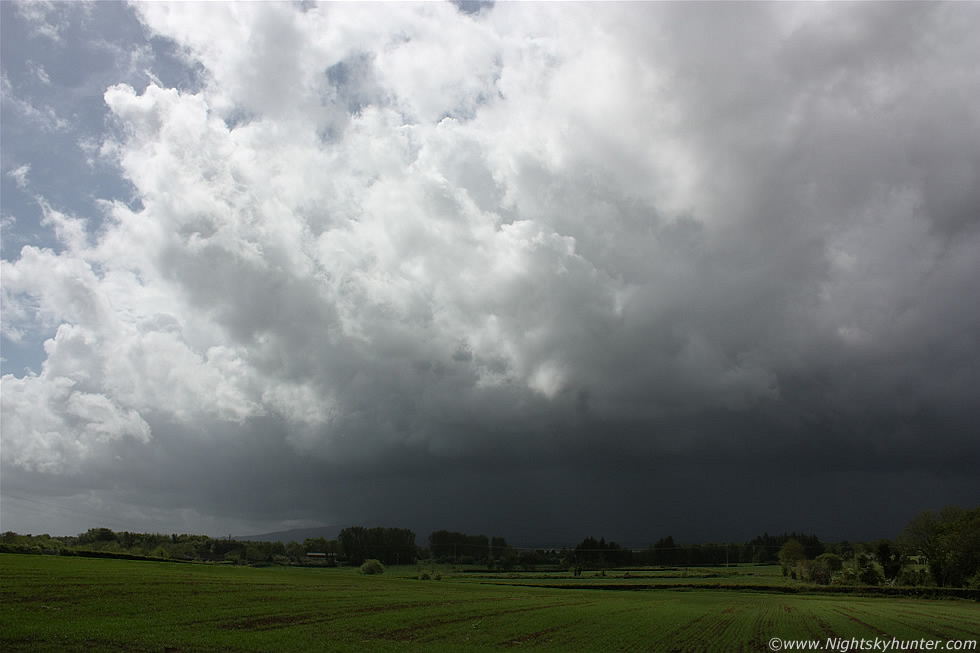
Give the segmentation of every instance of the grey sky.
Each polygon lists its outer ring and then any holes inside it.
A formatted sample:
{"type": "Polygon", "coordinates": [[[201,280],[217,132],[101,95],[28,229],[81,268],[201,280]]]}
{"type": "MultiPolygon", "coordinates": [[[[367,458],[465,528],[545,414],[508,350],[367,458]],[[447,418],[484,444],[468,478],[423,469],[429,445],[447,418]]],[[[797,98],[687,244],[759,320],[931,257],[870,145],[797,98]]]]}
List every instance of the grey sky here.
{"type": "Polygon", "coordinates": [[[116,529],[244,533],[326,523],[460,529],[551,543],[573,543],[589,534],[641,545],[670,533],[678,540],[740,540],[765,531],[808,530],[830,539],[890,536],[918,511],[980,498],[980,307],[980,116],[980,6],[970,3],[645,3],[349,4],[229,3],[63,4],[2,2],[2,347],[2,530],[70,533],[103,523],[116,529]]]}

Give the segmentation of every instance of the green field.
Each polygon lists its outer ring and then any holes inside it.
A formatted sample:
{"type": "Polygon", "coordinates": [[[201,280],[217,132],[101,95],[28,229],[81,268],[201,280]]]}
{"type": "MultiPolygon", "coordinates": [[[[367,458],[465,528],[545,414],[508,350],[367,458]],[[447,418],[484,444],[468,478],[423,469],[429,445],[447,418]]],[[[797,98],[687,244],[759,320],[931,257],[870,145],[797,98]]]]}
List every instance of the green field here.
{"type": "MultiPolygon", "coordinates": [[[[486,650],[516,647],[559,650],[660,651],[768,650],[769,638],[815,638],[977,639],[980,634],[980,603],[960,600],[928,600],[717,589],[717,579],[687,571],[612,574],[603,578],[591,573],[572,579],[571,574],[455,574],[445,569],[442,580],[417,581],[415,567],[390,569],[383,576],[363,576],[348,568],[246,567],[28,555],[0,554],[0,650],[244,651],[319,650],[486,650]],[[624,590],[607,589],[612,584],[651,584],[651,579],[678,579],[684,573],[692,580],[688,588],[624,590]],[[572,581],[587,588],[537,587],[572,581]]],[[[763,567],[757,572],[727,572],[725,587],[735,587],[744,577],[785,582],[763,567]]]]}

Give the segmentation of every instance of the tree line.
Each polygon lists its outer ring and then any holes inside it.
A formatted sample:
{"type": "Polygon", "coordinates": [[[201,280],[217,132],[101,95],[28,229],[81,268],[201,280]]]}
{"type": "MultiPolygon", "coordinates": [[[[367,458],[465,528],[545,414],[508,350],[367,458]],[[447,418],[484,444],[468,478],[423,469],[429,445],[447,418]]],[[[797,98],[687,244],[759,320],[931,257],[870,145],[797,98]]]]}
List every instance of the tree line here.
{"type": "Polygon", "coordinates": [[[927,511],[915,516],[896,539],[861,543],[824,543],[814,534],[792,533],[764,534],[742,544],[683,544],[669,535],[642,549],[624,547],[611,540],[588,536],[573,548],[521,550],[508,545],[504,537],[439,530],[429,534],[427,546],[418,545],[414,531],[404,528],[350,526],[341,530],[336,539],[309,538],[301,542],[252,542],[198,535],[116,532],[106,528],[94,528],[74,537],[33,536],[7,532],[0,535],[0,552],[140,558],[239,564],[347,565],[358,566],[371,559],[387,565],[413,564],[423,560],[435,563],[484,566],[492,570],[534,569],[570,570],[651,567],[713,566],[744,564],[782,564],[784,574],[811,583],[929,585],[940,587],[980,587],[980,507],[971,510],[950,506],[938,512],[927,511]]]}
{"type": "Polygon", "coordinates": [[[778,555],[784,574],[800,580],[819,584],[960,587],[980,588],[980,507],[970,510],[950,505],[939,512],[925,511],[913,518],[895,540],[884,539],[864,544],[827,547],[826,551],[815,556],[801,541],[791,538],[781,546],[778,555]]]}

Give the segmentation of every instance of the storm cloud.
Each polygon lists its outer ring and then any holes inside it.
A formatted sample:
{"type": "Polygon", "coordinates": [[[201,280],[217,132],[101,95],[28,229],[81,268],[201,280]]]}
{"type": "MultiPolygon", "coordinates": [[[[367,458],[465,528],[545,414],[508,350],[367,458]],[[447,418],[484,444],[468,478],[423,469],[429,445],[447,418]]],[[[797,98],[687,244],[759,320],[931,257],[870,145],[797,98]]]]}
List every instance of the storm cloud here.
{"type": "Polygon", "coordinates": [[[2,456],[4,529],[72,531],[106,518],[118,529],[244,533],[326,523],[461,529],[560,544],[593,534],[640,545],[671,532],[679,540],[748,538],[762,531],[807,530],[833,539],[890,536],[917,510],[980,498],[980,308],[976,288],[980,273],[980,6],[968,3],[602,3],[392,4],[196,3],[93,7],[3,3],[4,23],[23,26],[19,35],[4,34],[4,123],[71,144],[64,178],[41,174],[52,153],[4,145],[2,456]],[[72,94],[47,69],[97,42],[108,62],[72,94]],[[97,38],[91,12],[112,9],[114,48],[97,38]],[[102,179],[84,196],[67,185],[86,176],[102,179]],[[28,362],[15,369],[7,351],[28,362]]]}

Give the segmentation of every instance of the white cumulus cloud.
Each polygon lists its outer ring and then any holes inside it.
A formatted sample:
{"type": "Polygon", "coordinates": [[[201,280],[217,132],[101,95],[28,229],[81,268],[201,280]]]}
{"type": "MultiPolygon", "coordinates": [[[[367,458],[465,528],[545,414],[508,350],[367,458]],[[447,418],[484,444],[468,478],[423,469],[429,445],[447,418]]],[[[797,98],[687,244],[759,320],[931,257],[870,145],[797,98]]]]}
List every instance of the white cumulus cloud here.
{"type": "MultiPolygon", "coordinates": [[[[978,124],[973,104],[980,78],[963,64],[978,48],[953,16],[978,24],[975,9],[772,5],[696,7],[667,4],[500,4],[472,16],[448,4],[140,3],[133,7],[149,33],[172,41],[181,59],[199,72],[199,85],[113,83],[103,93],[109,121],[98,151],[131,185],[133,197],[102,197],[99,215],[79,215],[38,195],[44,221],[59,247],[28,246],[2,265],[4,336],[21,342],[30,333],[47,341],[40,374],[3,378],[3,465],[22,471],[129,474],[103,465],[114,454],[137,470],[150,456],[178,467],[194,452],[238,470],[268,467],[282,485],[310,464],[309,484],[359,471],[383,479],[404,460],[430,471],[441,463],[508,455],[515,461],[589,460],[603,452],[627,450],[651,462],[742,442],[750,459],[823,430],[841,446],[883,446],[915,420],[955,414],[957,425],[977,420],[966,390],[976,379],[977,310],[965,306],[980,273],[978,124]],[[900,395],[920,411],[897,410],[900,395]]],[[[42,33],[55,40],[69,27],[47,25],[40,5],[27,11],[42,33]]],[[[33,168],[23,165],[5,173],[23,189],[33,168]]],[[[254,510],[266,517],[290,500],[277,496],[254,510]]],[[[952,448],[970,449],[955,428],[944,435],[952,448]]],[[[19,99],[9,106],[45,115],[19,99]]],[[[901,465],[916,464],[906,447],[901,465]]]]}

